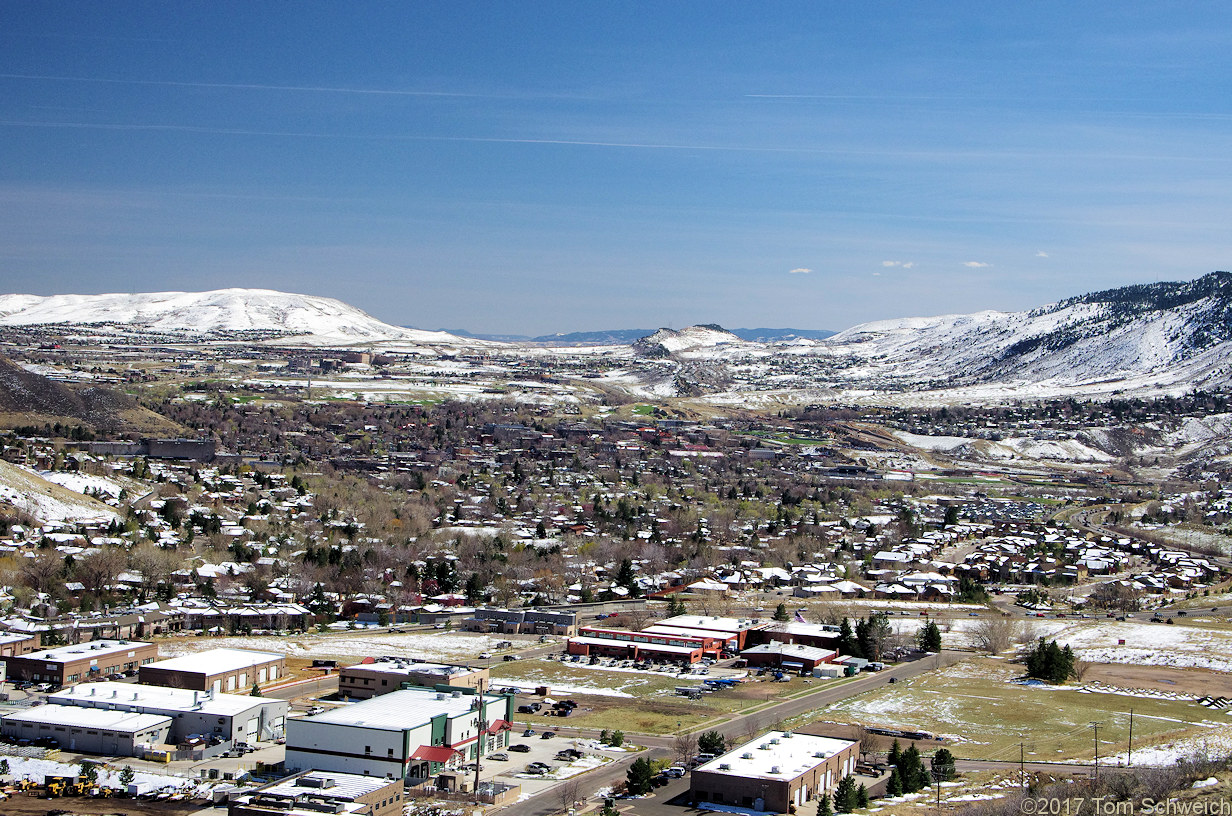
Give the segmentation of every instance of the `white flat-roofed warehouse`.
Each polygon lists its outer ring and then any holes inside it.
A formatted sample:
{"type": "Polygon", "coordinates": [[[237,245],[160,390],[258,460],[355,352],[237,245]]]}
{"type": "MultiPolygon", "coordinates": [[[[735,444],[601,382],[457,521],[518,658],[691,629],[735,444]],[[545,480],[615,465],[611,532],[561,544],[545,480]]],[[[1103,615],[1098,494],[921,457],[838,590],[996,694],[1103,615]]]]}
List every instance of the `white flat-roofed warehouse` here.
{"type": "Polygon", "coordinates": [[[772,731],[695,768],[690,776],[690,794],[693,801],[729,805],[761,811],[787,813],[792,805],[798,807],[832,789],[843,776],[854,774],[858,744],[852,741],[787,732],[772,731]]]}
{"type": "Polygon", "coordinates": [[[251,685],[272,682],[285,674],[285,656],[275,653],[222,648],[159,661],[141,667],[139,677],[140,683],[184,689],[206,691],[211,690],[217,693],[250,691],[251,685]]]}
{"type": "Polygon", "coordinates": [[[69,751],[117,756],[136,756],[142,753],[138,746],[163,744],[167,742],[171,726],[171,717],[125,711],[117,711],[54,705],[45,705],[24,711],[6,714],[0,720],[0,729],[7,738],[36,740],[49,737],[55,739],[61,748],[69,751]]]}
{"type": "Polygon", "coordinates": [[[380,777],[422,779],[433,777],[446,767],[455,767],[475,758],[477,745],[484,755],[507,747],[513,704],[513,695],[482,695],[482,705],[477,694],[458,691],[450,693],[414,688],[392,692],[320,714],[288,720],[285,767],[289,769],[315,768],[322,771],[366,774],[380,777]]]}
{"type": "Polygon", "coordinates": [[[220,735],[223,739],[247,742],[268,741],[284,735],[289,701],[245,695],[232,695],[148,685],[107,683],[90,683],[71,687],[48,697],[50,704],[129,711],[172,717],[171,741],[178,742],[193,735],[220,735]]]}

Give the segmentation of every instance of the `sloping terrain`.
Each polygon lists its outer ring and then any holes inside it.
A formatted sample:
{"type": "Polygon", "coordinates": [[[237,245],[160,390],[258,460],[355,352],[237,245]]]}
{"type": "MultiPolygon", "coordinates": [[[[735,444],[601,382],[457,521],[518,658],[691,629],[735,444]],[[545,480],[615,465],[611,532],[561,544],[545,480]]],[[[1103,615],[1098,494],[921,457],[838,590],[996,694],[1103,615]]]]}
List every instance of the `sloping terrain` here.
{"type": "Polygon", "coordinates": [[[857,368],[848,374],[870,380],[891,380],[954,386],[996,382],[1028,382],[1077,385],[1116,381],[1215,387],[1232,383],[1232,272],[1215,272],[1193,281],[1124,287],[1077,297],[1027,312],[993,312],[872,322],[848,329],[817,345],[819,352],[847,356],[857,368]]]}
{"type": "Polygon", "coordinates": [[[0,357],[0,427],[49,424],[80,424],[99,431],[129,430],[137,433],[172,434],[183,432],[182,428],[140,406],[129,396],[104,387],[73,387],[26,370],[7,358],[0,357]]]}
{"type": "Polygon", "coordinates": [[[307,337],[340,344],[392,341],[432,344],[473,345],[479,341],[468,341],[443,332],[428,332],[392,326],[335,299],[254,289],[227,289],[195,293],[177,292],[126,294],[33,296],[25,295],[0,295],[0,325],[21,326],[43,325],[106,326],[186,335],[204,339],[215,339],[228,334],[253,333],[285,337],[307,337]]]}

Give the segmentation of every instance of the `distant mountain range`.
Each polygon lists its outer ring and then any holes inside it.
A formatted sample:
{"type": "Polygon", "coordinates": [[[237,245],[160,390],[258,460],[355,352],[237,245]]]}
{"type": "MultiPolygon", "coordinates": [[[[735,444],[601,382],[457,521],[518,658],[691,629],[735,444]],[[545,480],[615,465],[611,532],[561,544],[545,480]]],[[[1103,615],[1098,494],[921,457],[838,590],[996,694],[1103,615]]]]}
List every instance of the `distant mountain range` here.
{"type": "Polygon", "coordinates": [[[424,331],[388,325],[337,300],[261,290],[228,289],[211,292],[38,297],[23,295],[0,295],[0,326],[53,325],[88,334],[167,333],[185,341],[227,339],[269,340],[283,345],[383,346],[431,355],[454,356],[459,348],[483,348],[539,354],[545,346],[577,346],[583,358],[587,347],[602,346],[605,360],[628,359],[632,368],[613,383],[647,395],[695,395],[729,391],[735,396],[765,389],[800,393],[849,389],[909,393],[921,390],[967,388],[985,395],[1035,395],[1146,389],[1232,386],[1232,273],[1220,271],[1189,281],[1128,286],[1078,296],[1025,312],[987,312],[870,322],[836,333],[797,329],[725,329],[715,324],[660,330],[617,330],[524,337],[424,331]]]}
{"type": "MultiPolygon", "coordinates": [[[[551,344],[579,346],[602,345],[628,345],[639,339],[653,335],[656,330],[646,329],[620,329],[552,334],[535,336],[486,334],[472,333],[464,330],[450,329],[444,330],[454,335],[497,342],[551,344]]],[[[782,342],[800,338],[811,339],[822,339],[835,335],[834,331],[790,328],[738,328],[726,330],[740,339],[752,342],[767,343],[782,342]]]]}

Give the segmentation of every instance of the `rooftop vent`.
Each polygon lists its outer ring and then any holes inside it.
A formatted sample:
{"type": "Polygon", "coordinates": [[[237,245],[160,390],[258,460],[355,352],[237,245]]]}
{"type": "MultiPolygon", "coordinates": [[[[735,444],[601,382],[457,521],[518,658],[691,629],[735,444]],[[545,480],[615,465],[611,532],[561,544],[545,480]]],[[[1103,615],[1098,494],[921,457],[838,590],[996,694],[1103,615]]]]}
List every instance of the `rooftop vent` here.
{"type": "Polygon", "coordinates": [[[779,774],[780,772],[780,766],[772,766],[770,769],[770,773],[773,774],[779,774]]]}
{"type": "Polygon", "coordinates": [[[750,752],[744,752],[741,756],[742,759],[744,759],[748,760],[753,758],[753,754],[750,752]]]}
{"type": "Polygon", "coordinates": [[[720,763],[719,769],[726,771],[731,770],[731,765],[728,763],[720,763]]]}
{"type": "Polygon", "coordinates": [[[781,741],[777,738],[773,738],[769,741],[771,745],[778,745],[781,741]]]}
{"type": "Polygon", "coordinates": [[[768,743],[762,743],[757,747],[761,750],[768,750],[770,746],[769,745],[768,743]]]}
{"type": "Polygon", "coordinates": [[[783,738],[792,738],[795,734],[791,731],[787,731],[783,733],[783,738]]]}

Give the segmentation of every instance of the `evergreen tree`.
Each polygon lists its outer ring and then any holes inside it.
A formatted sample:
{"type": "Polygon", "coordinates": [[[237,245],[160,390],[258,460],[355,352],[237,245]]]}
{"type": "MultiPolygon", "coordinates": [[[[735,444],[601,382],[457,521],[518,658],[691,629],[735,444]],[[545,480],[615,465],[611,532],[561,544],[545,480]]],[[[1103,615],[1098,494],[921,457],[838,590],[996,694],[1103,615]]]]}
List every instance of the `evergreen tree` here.
{"type": "Polygon", "coordinates": [[[828,793],[822,795],[818,805],[817,816],[833,816],[834,812],[831,805],[831,801],[828,793]]]}
{"type": "Polygon", "coordinates": [[[720,732],[712,730],[704,733],[697,738],[698,748],[701,753],[706,753],[716,755],[723,753],[725,746],[725,738],[720,732]]]}
{"type": "Polygon", "coordinates": [[[955,777],[956,773],[954,756],[947,748],[940,748],[934,754],[931,760],[931,765],[934,777],[944,781],[952,781],[955,777]]]}
{"type": "Polygon", "coordinates": [[[258,683],[254,682],[250,692],[250,696],[257,697],[261,697],[261,691],[258,683]]]}
{"type": "Polygon", "coordinates": [[[784,603],[780,602],[777,606],[773,615],[773,620],[781,622],[785,622],[790,620],[790,616],[784,603]]]}
{"type": "Polygon", "coordinates": [[[857,646],[850,622],[845,616],[841,621],[837,648],[839,655],[846,656],[858,656],[856,653],[857,646]]]}
{"type": "Polygon", "coordinates": [[[850,813],[856,808],[856,784],[854,779],[850,774],[840,779],[836,787],[834,797],[834,807],[837,813],[850,813]]]}
{"type": "Polygon", "coordinates": [[[860,783],[857,789],[856,806],[861,809],[869,807],[869,796],[868,791],[864,783],[860,783]]]}
{"type": "Polygon", "coordinates": [[[930,620],[920,629],[917,635],[917,643],[922,650],[928,652],[941,652],[941,633],[939,628],[936,623],[930,620]]]}
{"type": "Polygon", "coordinates": [[[653,770],[649,761],[644,758],[639,758],[632,763],[627,773],[626,784],[628,793],[634,795],[641,795],[650,791],[652,783],[653,770]]]}
{"type": "Polygon", "coordinates": [[[1047,643],[1042,636],[1025,658],[1028,676],[1056,684],[1062,683],[1074,676],[1074,655],[1068,645],[1062,649],[1055,640],[1047,643]]]}
{"type": "Polygon", "coordinates": [[[887,755],[887,761],[889,765],[897,766],[901,758],[902,750],[897,738],[895,738],[887,755]]]}
{"type": "Polygon", "coordinates": [[[901,755],[897,765],[902,787],[905,793],[912,793],[928,785],[927,776],[924,777],[924,784],[920,785],[923,765],[920,753],[913,742],[901,755]]]}
{"type": "Polygon", "coordinates": [[[897,767],[893,767],[891,771],[889,778],[888,778],[886,791],[888,796],[895,797],[900,796],[904,793],[902,782],[897,767]]]}

